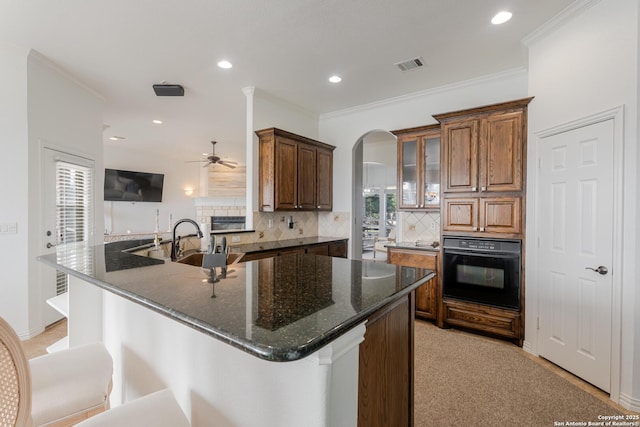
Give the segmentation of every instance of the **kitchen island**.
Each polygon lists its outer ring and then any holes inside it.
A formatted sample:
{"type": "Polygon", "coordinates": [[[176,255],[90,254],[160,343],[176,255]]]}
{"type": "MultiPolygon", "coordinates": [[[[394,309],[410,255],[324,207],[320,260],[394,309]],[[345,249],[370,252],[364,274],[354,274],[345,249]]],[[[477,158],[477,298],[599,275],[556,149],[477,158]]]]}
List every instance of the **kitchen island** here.
{"type": "Polygon", "coordinates": [[[173,262],[165,262],[111,250],[105,245],[62,251],[39,258],[44,262],[70,275],[69,306],[69,343],[73,346],[96,340],[103,340],[114,358],[113,406],[161,388],[170,387],[194,426],[340,426],[371,425],[368,412],[382,413],[380,403],[398,398],[387,416],[397,419],[398,407],[406,426],[412,424],[413,291],[434,275],[426,271],[410,282],[402,280],[411,274],[396,274],[397,266],[304,254],[285,255],[228,266],[225,278],[219,268],[214,271],[173,262]],[[381,397],[374,391],[395,385],[403,391],[396,397],[392,391],[381,397]],[[400,357],[378,357],[386,351],[400,357]],[[113,259],[125,268],[114,268],[113,259]]]}

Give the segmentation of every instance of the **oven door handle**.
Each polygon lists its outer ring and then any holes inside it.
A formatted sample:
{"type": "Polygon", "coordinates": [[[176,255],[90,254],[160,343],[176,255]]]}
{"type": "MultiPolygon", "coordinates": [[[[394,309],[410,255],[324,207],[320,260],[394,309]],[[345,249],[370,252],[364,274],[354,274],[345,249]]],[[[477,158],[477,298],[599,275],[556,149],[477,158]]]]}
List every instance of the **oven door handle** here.
{"type": "Polygon", "coordinates": [[[468,256],[468,255],[485,257],[505,259],[520,257],[520,254],[516,252],[512,252],[504,253],[506,252],[496,253],[486,252],[471,250],[447,250],[446,247],[443,251],[443,256],[446,256],[448,254],[459,255],[463,255],[468,256]]]}

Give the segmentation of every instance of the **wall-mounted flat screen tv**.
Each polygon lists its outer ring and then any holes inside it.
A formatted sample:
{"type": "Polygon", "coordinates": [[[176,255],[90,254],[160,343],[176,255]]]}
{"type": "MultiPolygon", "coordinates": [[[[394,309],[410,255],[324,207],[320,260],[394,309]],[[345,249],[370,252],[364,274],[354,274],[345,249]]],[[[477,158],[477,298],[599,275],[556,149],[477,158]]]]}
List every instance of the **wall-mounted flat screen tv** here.
{"type": "Polygon", "coordinates": [[[104,194],[104,201],[111,201],[148,202],[161,202],[162,198],[164,175],[162,174],[109,169],[105,169],[104,194]]]}

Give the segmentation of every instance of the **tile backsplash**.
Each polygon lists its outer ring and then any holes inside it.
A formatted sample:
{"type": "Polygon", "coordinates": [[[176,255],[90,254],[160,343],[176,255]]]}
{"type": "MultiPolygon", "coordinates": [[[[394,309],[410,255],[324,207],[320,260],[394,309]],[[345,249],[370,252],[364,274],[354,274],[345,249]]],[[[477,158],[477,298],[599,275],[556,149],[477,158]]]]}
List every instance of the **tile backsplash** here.
{"type": "Polygon", "coordinates": [[[424,241],[428,242],[440,240],[440,212],[400,212],[402,228],[401,233],[401,241],[424,241]]]}

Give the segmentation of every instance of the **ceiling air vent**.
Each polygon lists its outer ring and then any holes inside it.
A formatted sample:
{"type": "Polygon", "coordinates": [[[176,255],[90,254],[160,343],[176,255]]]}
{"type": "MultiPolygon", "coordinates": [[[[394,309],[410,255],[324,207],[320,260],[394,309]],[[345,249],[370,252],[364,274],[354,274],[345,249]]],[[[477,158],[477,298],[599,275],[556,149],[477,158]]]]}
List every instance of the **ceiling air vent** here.
{"type": "Polygon", "coordinates": [[[157,97],[158,96],[184,96],[184,89],[181,85],[177,84],[169,84],[165,82],[161,84],[154,84],[153,89],[157,97]]]}
{"type": "Polygon", "coordinates": [[[393,64],[396,66],[402,71],[408,71],[414,69],[419,68],[424,66],[424,62],[422,57],[418,57],[412,59],[400,62],[393,64]]]}

